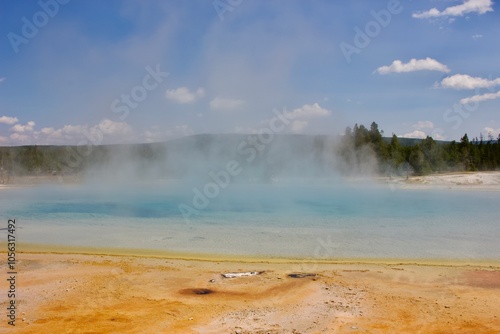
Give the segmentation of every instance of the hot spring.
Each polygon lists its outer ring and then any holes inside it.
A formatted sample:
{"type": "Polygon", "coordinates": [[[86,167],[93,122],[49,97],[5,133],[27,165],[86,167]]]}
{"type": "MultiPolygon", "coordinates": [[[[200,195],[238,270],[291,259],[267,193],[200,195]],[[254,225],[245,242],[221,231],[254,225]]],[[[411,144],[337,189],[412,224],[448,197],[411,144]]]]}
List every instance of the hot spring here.
{"type": "Polygon", "coordinates": [[[176,252],[268,257],[334,259],[357,258],[445,259],[498,259],[500,255],[498,212],[499,192],[391,188],[385,185],[340,182],[332,180],[256,183],[234,183],[219,191],[204,207],[193,208],[194,187],[181,182],[169,181],[108,187],[97,185],[66,185],[8,189],[0,192],[4,220],[17,219],[17,242],[60,246],[97,247],[158,250],[176,252]],[[188,216],[179,208],[184,205],[194,209],[188,216]]]}

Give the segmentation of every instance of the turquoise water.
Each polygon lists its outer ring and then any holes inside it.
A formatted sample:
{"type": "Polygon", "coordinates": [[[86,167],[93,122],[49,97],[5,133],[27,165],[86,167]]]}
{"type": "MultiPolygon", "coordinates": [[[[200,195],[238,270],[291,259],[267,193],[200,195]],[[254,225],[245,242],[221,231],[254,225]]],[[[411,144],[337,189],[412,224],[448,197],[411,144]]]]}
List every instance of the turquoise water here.
{"type": "Polygon", "coordinates": [[[498,220],[500,192],[480,191],[393,189],[383,185],[365,184],[347,184],[324,180],[320,182],[277,182],[269,184],[233,184],[222,190],[203,207],[193,205],[193,185],[170,182],[122,186],[51,186],[2,190],[0,196],[4,221],[15,218],[18,223],[18,241],[25,242],[80,246],[141,248],[222,254],[299,257],[330,259],[351,257],[402,258],[500,259],[500,225],[498,220]],[[193,210],[191,215],[182,214],[178,205],[190,206],[193,210]]]}

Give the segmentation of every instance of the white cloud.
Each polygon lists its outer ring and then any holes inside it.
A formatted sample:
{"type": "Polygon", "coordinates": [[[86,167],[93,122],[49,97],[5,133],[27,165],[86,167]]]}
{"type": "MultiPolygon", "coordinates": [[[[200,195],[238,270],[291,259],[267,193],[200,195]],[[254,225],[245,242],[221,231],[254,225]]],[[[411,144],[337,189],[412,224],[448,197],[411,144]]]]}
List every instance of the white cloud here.
{"type": "Polygon", "coordinates": [[[441,82],[440,87],[445,88],[458,89],[456,90],[467,89],[486,88],[495,86],[500,84],[500,78],[494,79],[495,80],[490,80],[478,77],[472,77],[468,75],[458,74],[452,76],[444,78],[441,82]]]}
{"type": "Polygon", "coordinates": [[[166,91],[166,98],[180,104],[189,104],[194,102],[205,95],[204,88],[198,88],[195,92],[191,92],[187,87],[181,87],[166,91]]]}
{"type": "Polygon", "coordinates": [[[424,59],[412,59],[407,63],[403,63],[399,60],[394,60],[392,64],[388,66],[381,66],[374,71],[382,75],[392,73],[400,73],[418,71],[427,70],[432,71],[436,71],[448,73],[450,70],[447,66],[431,58],[428,57],[424,59]]]}
{"type": "Polygon", "coordinates": [[[433,129],[434,127],[434,126],[433,122],[429,121],[420,121],[412,125],[412,127],[420,130],[421,129],[433,129]]]}
{"type": "Polygon", "coordinates": [[[12,125],[18,122],[19,121],[18,118],[14,117],[5,116],[1,116],[0,119],[0,123],[11,125],[12,125]]]}
{"type": "Polygon", "coordinates": [[[13,133],[10,136],[10,145],[27,144],[60,145],[73,145],[90,142],[90,144],[94,145],[129,142],[134,139],[132,127],[128,124],[124,122],[117,122],[106,119],[102,119],[99,123],[92,126],[86,125],[64,125],[63,127],[56,129],[53,127],[45,127],[38,131],[35,128],[35,122],[31,121],[25,125],[17,124],[10,129],[13,133]]]}
{"type": "Polygon", "coordinates": [[[434,133],[430,136],[433,137],[434,140],[445,140],[446,138],[446,137],[438,133],[434,133]]]}
{"type": "Polygon", "coordinates": [[[151,143],[152,142],[160,142],[175,138],[182,137],[194,134],[194,132],[190,126],[184,124],[182,125],[177,125],[172,128],[162,129],[156,126],[152,127],[148,130],[144,131],[144,132],[141,136],[143,141],[151,143]]]}
{"type": "Polygon", "coordinates": [[[475,95],[471,97],[465,98],[460,100],[460,104],[466,104],[471,103],[469,102],[475,103],[487,100],[491,100],[500,98],[500,91],[499,91],[495,93],[488,93],[480,95],[475,95]]]}
{"type": "Polygon", "coordinates": [[[40,132],[46,135],[50,135],[50,134],[54,133],[55,129],[54,131],[54,128],[50,127],[51,128],[42,128],[40,132]]]}
{"type": "Polygon", "coordinates": [[[210,106],[211,110],[218,111],[227,111],[237,109],[243,106],[244,102],[243,100],[235,99],[221,98],[217,97],[210,101],[210,106]]]}
{"type": "Polygon", "coordinates": [[[40,132],[37,135],[40,137],[46,137],[47,139],[54,140],[61,138],[63,136],[63,132],[62,129],[56,130],[54,128],[50,127],[51,128],[42,128],[40,132]]]}
{"type": "Polygon", "coordinates": [[[14,133],[10,135],[10,139],[17,144],[28,144],[30,141],[30,136],[18,133],[14,133]]]}
{"type": "Polygon", "coordinates": [[[483,35],[481,34],[474,34],[476,35],[472,35],[472,37],[475,41],[476,40],[483,38],[483,35]]]}
{"type": "Polygon", "coordinates": [[[58,130],[67,135],[75,135],[82,134],[87,128],[87,126],[77,125],[64,125],[64,127],[63,128],[58,130]]]}
{"type": "Polygon", "coordinates": [[[416,130],[410,133],[403,134],[401,137],[406,138],[412,138],[425,139],[427,136],[424,132],[419,130],[416,130]]]}
{"type": "Polygon", "coordinates": [[[103,119],[97,124],[90,127],[86,125],[82,126],[83,125],[65,125],[62,129],[55,131],[53,137],[60,137],[56,132],[61,131],[64,138],[66,140],[79,143],[82,141],[86,142],[89,141],[92,145],[97,145],[109,143],[123,143],[130,142],[133,131],[131,126],[125,122],[117,122],[107,119],[103,119]]]}
{"type": "Polygon", "coordinates": [[[10,129],[13,132],[21,133],[28,132],[32,132],[34,128],[35,124],[35,122],[31,121],[29,121],[26,125],[16,124],[10,129]]]}
{"type": "MultiPolygon", "coordinates": [[[[289,126],[289,131],[292,133],[303,133],[305,129],[309,124],[309,121],[304,119],[308,119],[318,117],[325,117],[331,115],[332,113],[331,111],[322,107],[317,103],[311,104],[306,104],[299,108],[297,108],[292,111],[287,113],[289,118],[294,119],[289,126]]],[[[270,122],[268,120],[262,123],[270,122]]]]}
{"type": "MultiPolygon", "coordinates": [[[[303,133],[306,128],[310,125],[310,119],[329,116],[332,112],[322,107],[317,103],[311,104],[306,104],[289,112],[285,110],[283,112],[287,118],[291,120],[287,127],[284,131],[292,133],[303,133]]],[[[260,122],[259,126],[255,127],[246,127],[236,126],[234,132],[237,133],[249,133],[254,134],[258,133],[263,128],[268,127],[271,121],[270,119],[265,119],[260,122]]]]}
{"type": "Polygon", "coordinates": [[[290,128],[291,132],[296,133],[302,133],[305,128],[306,126],[307,128],[308,123],[307,121],[299,120],[294,120],[291,125],[290,128]]]}
{"type": "Polygon", "coordinates": [[[438,17],[447,16],[462,16],[469,13],[485,14],[485,13],[493,11],[493,0],[464,0],[462,4],[449,7],[442,11],[435,8],[429,10],[421,13],[413,13],[412,16],[413,18],[422,19],[438,17]]]}
{"type": "Polygon", "coordinates": [[[300,108],[295,109],[291,112],[289,113],[290,117],[295,118],[305,118],[316,117],[329,116],[332,112],[322,107],[317,103],[315,103],[311,105],[306,104],[304,105],[300,108]]]}
{"type": "Polygon", "coordinates": [[[9,141],[10,140],[6,137],[0,136],[0,144],[7,144],[9,141]]]}
{"type": "Polygon", "coordinates": [[[99,124],[92,128],[91,130],[96,131],[101,131],[104,135],[109,136],[124,136],[129,134],[132,133],[132,129],[130,125],[124,122],[115,122],[108,119],[102,119],[99,124]]]}
{"type": "Polygon", "coordinates": [[[411,138],[424,139],[428,136],[436,140],[445,140],[446,136],[443,134],[443,130],[440,128],[435,128],[434,123],[429,121],[420,121],[412,125],[415,130],[411,132],[401,135],[401,137],[407,138],[411,138]]]}
{"type": "Polygon", "coordinates": [[[486,133],[486,139],[489,133],[490,134],[492,135],[494,139],[497,139],[497,137],[500,133],[500,128],[496,129],[489,127],[485,127],[484,130],[486,133]]]}
{"type": "Polygon", "coordinates": [[[4,77],[0,77],[0,83],[4,81],[6,78],[4,77]]]}

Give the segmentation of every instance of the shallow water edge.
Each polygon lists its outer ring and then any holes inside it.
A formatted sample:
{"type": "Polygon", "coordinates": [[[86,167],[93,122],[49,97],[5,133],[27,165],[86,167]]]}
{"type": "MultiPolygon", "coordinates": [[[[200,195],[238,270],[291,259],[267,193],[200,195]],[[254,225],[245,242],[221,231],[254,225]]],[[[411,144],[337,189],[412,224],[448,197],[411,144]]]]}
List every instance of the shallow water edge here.
{"type": "MultiPolygon", "coordinates": [[[[154,249],[123,248],[105,247],[89,247],[71,246],[50,244],[18,243],[18,253],[35,254],[58,254],[93,255],[147,258],[157,258],[175,260],[218,262],[261,263],[292,264],[369,264],[392,265],[411,265],[434,266],[463,266],[486,267],[500,271],[500,258],[496,259],[468,259],[424,258],[379,258],[373,257],[316,259],[316,258],[275,256],[249,255],[236,255],[224,254],[179,252],[154,249]]],[[[5,254],[6,242],[0,242],[0,252],[5,254]]]]}

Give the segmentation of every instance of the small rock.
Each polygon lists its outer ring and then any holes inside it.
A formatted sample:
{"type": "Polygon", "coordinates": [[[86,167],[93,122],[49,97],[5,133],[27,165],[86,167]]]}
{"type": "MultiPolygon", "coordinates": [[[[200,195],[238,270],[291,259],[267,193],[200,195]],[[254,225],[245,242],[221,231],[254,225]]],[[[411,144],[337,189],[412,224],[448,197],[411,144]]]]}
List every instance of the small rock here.
{"type": "Polygon", "coordinates": [[[294,273],[286,275],[291,278],[301,278],[312,277],[316,277],[317,275],[318,274],[308,273],[294,273]]]}
{"type": "Polygon", "coordinates": [[[215,279],[210,279],[209,281],[210,283],[214,283],[215,281],[215,279]]]}
{"type": "Polygon", "coordinates": [[[255,271],[251,272],[233,272],[229,273],[221,274],[224,278],[236,278],[248,276],[255,276],[264,273],[264,271],[255,271]]]}

